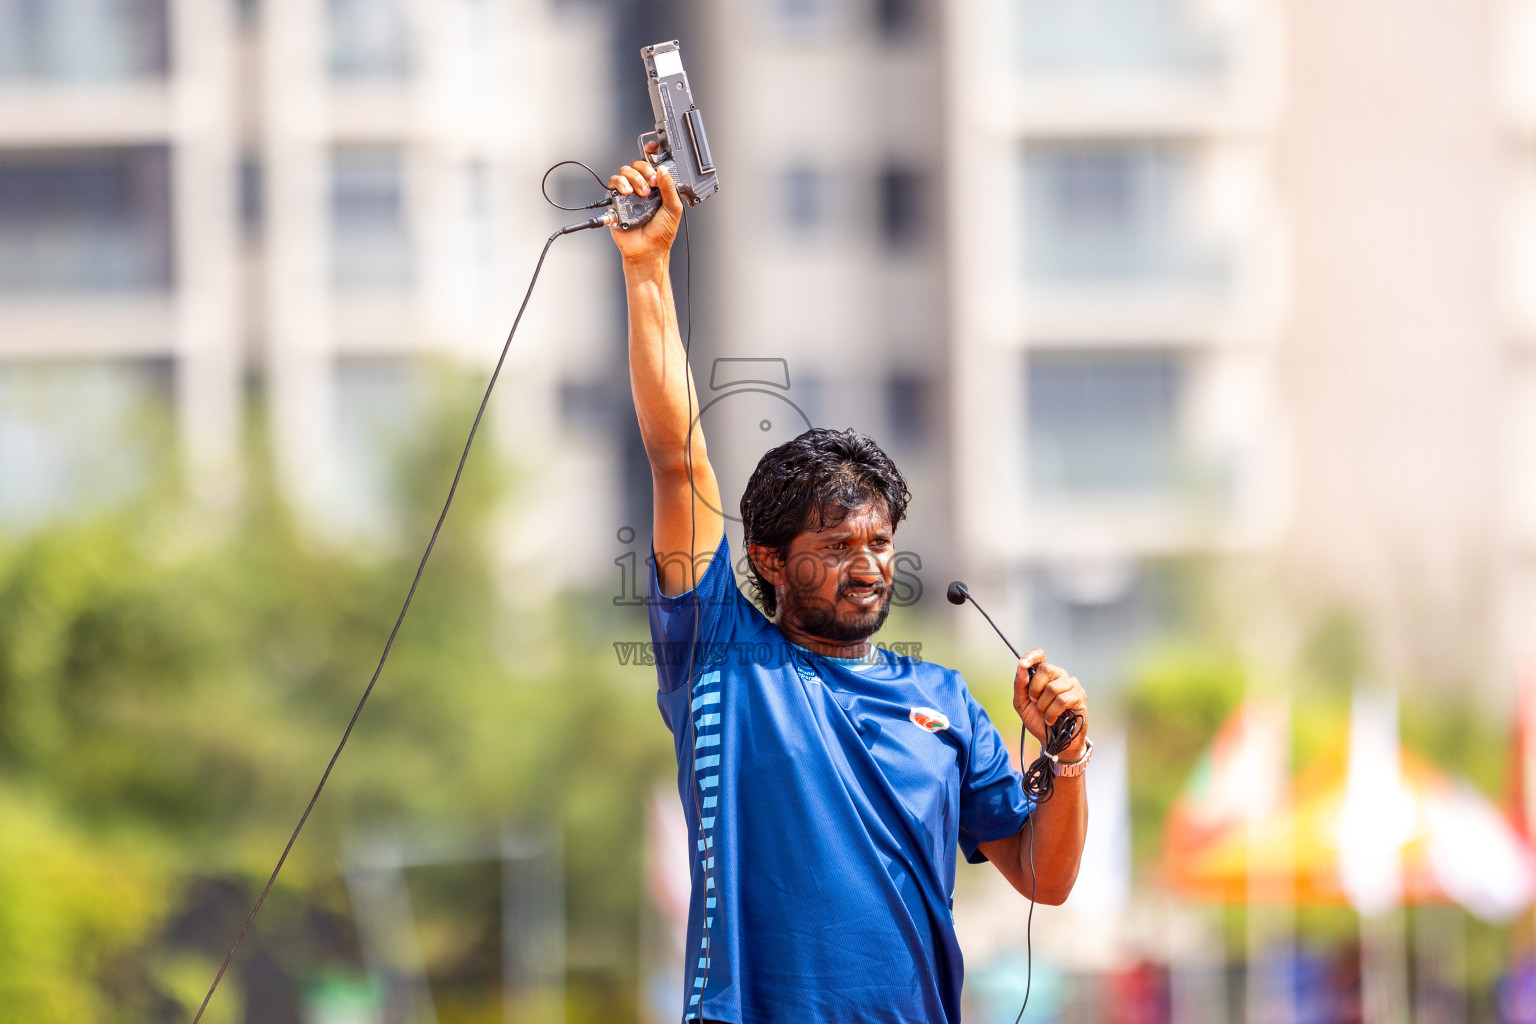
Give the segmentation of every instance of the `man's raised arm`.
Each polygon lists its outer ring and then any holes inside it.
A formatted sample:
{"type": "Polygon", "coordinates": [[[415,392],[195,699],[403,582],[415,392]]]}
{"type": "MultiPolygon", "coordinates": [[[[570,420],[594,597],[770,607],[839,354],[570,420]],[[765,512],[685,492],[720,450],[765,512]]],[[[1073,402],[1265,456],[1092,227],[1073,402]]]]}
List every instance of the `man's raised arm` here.
{"type": "Polygon", "coordinates": [[[689,591],[703,574],[725,531],[718,484],[708,460],[702,430],[689,428],[701,410],[681,339],[669,273],[671,248],[681,221],[683,207],[671,178],[642,160],[621,169],[609,179],[610,188],[645,195],[659,186],[664,205],[641,229],[611,231],[622,256],[628,307],[630,379],[640,430],[653,474],[654,548],[661,591],[670,597],[689,591]]]}

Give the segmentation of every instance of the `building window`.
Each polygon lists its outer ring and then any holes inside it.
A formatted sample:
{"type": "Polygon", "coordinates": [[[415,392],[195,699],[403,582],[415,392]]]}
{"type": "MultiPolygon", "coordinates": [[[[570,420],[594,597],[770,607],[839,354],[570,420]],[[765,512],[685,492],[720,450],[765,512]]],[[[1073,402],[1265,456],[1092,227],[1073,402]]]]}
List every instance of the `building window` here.
{"type": "Polygon", "coordinates": [[[171,447],[172,370],[169,363],[124,361],[113,363],[7,363],[0,367],[0,467],[0,530],[17,531],[34,528],[52,520],[95,512],[127,497],[146,484],[171,447]]]}
{"type": "Polygon", "coordinates": [[[463,201],[460,220],[464,277],[469,298],[477,302],[489,298],[495,291],[496,221],[493,194],[494,172],[486,160],[473,160],[464,165],[462,172],[463,201]]]}
{"type": "Polygon", "coordinates": [[[766,30],[794,43],[827,43],[836,39],[847,40],[851,35],[869,33],[869,9],[862,4],[841,0],[769,0],[750,7],[754,12],[761,11],[757,16],[766,30]]]}
{"type": "Polygon", "coordinates": [[[1027,146],[1024,156],[1026,266],[1031,277],[1041,281],[1154,279],[1191,281],[1218,277],[1221,267],[1215,254],[1200,247],[1190,217],[1194,157],[1188,146],[1166,141],[1115,140],[1099,141],[1042,142],[1027,146]]]}
{"type": "Polygon", "coordinates": [[[922,230],[923,195],[921,174],[914,169],[892,166],[884,169],[879,178],[880,227],[883,244],[892,247],[907,246],[919,240],[922,230]]]}
{"type": "Polygon", "coordinates": [[[411,73],[411,29],[405,0],[327,0],[330,44],[329,61],[332,76],[339,79],[405,80],[411,73]]]}
{"type": "Polygon", "coordinates": [[[1030,486],[1050,492],[1084,494],[1164,491],[1180,484],[1186,466],[1181,416],[1187,376],[1185,361],[1171,353],[1127,351],[1032,351],[1027,360],[1027,419],[1030,486]]]}
{"type": "Polygon", "coordinates": [[[933,418],[932,402],[933,390],[928,379],[918,374],[907,372],[896,372],[887,378],[885,390],[886,394],[887,419],[890,425],[890,436],[893,444],[910,448],[919,446],[925,441],[933,418]]]}
{"type": "Polygon", "coordinates": [[[787,226],[798,232],[808,232],[820,227],[825,217],[826,193],[826,176],[812,167],[802,165],[791,168],[784,173],[782,181],[782,217],[787,226]]]}
{"type": "Polygon", "coordinates": [[[882,35],[889,40],[903,39],[911,35],[917,26],[921,16],[920,0],[875,0],[875,9],[876,21],[882,35]]]}
{"type": "Polygon", "coordinates": [[[264,196],[264,165],[258,156],[248,154],[242,158],[239,168],[238,197],[242,232],[247,242],[257,239],[261,236],[264,220],[265,205],[264,196]]]}
{"type": "Polygon", "coordinates": [[[1028,74],[1099,72],[1152,73],[1203,76],[1219,73],[1224,67],[1222,48],[1214,32],[1202,26],[1190,0],[1018,0],[1021,63],[1028,74]]]}
{"type": "Polygon", "coordinates": [[[1095,680],[1111,689],[1123,685],[1134,670],[1136,656],[1150,644],[1178,633],[1181,619],[1179,591],[1168,565],[1140,565],[1131,561],[1110,560],[1056,565],[1027,572],[1032,643],[1052,652],[1052,662],[1069,665],[1080,678],[1095,680]]]}
{"type": "Polygon", "coordinates": [[[338,526],[347,534],[385,536],[398,524],[405,497],[401,484],[413,443],[419,443],[421,430],[431,411],[429,380],[421,368],[398,360],[343,360],[334,370],[334,446],[336,473],[331,509],[338,526]]]}
{"type": "Polygon", "coordinates": [[[337,287],[346,290],[398,290],[410,287],[414,274],[414,256],[407,199],[403,154],[394,148],[343,147],[332,154],[331,203],[333,279],[337,287]]]}
{"type": "Polygon", "coordinates": [[[163,290],[173,283],[168,151],[163,147],[136,147],[110,150],[13,151],[0,158],[0,293],[163,290]]]}
{"type": "Polygon", "coordinates": [[[613,425],[615,408],[620,407],[616,399],[615,390],[610,381],[604,380],[592,381],[588,380],[572,381],[568,380],[561,383],[559,393],[560,421],[570,429],[597,432],[613,425]]]}
{"type": "Polygon", "coordinates": [[[168,28],[166,0],[0,0],[0,78],[47,79],[84,82],[117,80],[166,74],[168,67],[168,28]]]}
{"type": "Polygon", "coordinates": [[[788,26],[794,28],[813,26],[829,17],[829,0],[773,0],[780,18],[788,26]]]}

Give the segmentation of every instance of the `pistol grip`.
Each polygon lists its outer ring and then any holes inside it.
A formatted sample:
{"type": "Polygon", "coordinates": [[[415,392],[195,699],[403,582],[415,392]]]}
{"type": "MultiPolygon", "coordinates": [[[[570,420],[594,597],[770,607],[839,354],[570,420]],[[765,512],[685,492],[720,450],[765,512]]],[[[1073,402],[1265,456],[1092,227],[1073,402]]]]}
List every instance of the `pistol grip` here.
{"type": "Polygon", "coordinates": [[[640,227],[649,221],[661,207],[662,199],[659,188],[653,188],[649,195],[616,193],[611,200],[617,219],[617,226],[623,230],[630,230],[640,227]]]}

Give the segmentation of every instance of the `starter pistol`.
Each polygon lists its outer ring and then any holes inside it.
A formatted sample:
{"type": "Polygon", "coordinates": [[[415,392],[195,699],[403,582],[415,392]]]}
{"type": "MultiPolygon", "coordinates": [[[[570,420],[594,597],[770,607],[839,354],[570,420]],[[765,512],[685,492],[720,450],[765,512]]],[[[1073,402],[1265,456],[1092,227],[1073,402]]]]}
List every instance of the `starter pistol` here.
{"type": "MultiPolygon", "coordinates": [[[[642,48],[641,55],[647,72],[649,93],[655,120],[654,130],[640,134],[638,141],[642,156],[654,166],[669,171],[685,204],[696,206],[719,190],[718,178],[705,131],[702,114],[694,101],[682,61],[679,42],[675,40],[642,48]]],[[[616,225],[629,231],[648,222],[663,202],[658,188],[647,195],[613,193],[611,203],[616,225]]]]}

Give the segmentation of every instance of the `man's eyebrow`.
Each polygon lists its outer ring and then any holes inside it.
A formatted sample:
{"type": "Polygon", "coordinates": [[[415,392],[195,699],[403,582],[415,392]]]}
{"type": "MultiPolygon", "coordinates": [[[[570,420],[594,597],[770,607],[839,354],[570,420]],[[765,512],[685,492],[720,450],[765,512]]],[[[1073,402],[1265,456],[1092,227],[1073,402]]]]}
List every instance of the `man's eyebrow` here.
{"type": "MultiPolygon", "coordinates": [[[[844,540],[865,532],[846,526],[839,526],[817,532],[818,544],[844,540]]],[[[869,533],[870,539],[890,539],[894,534],[894,530],[888,526],[883,526],[869,533]]]]}

